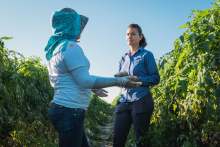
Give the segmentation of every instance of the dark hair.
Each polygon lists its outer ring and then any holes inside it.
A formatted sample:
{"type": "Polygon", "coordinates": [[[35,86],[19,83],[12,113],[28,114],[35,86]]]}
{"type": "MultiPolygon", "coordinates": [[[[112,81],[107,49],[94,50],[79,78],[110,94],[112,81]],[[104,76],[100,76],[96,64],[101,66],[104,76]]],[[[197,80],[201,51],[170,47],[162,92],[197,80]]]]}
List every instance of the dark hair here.
{"type": "Polygon", "coordinates": [[[146,42],[143,32],[142,34],[142,30],[141,27],[137,24],[131,24],[127,27],[129,28],[133,28],[137,29],[140,36],[142,36],[142,38],[139,43],[139,47],[143,47],[143,48],[147,46],[147,42],[146,42]]]}

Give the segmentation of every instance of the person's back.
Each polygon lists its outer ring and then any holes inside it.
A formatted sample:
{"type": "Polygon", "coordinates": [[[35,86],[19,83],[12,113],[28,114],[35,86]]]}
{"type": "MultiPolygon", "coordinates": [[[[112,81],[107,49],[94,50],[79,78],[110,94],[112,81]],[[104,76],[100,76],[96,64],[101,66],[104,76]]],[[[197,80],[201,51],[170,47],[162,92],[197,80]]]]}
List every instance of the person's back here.
{"type": "Polygon", "coordinates": [[[77,84],[72,77],[71,72],[73,70],[79,67],[86,67],[89,69],[90,64],[88,60],[84,54],[82,49],[73,41],[69,41],[65,40],[55,49],[54,55],[48,63],[48,68],[50,81],[52,86],[54,89],[54,96],[52,102],[59,104],[66,107],[73,108],[81,108],[85,109],[88,105],[90,99],[89,98],[91,91],[90,89],[86,89],[77,84]]]}

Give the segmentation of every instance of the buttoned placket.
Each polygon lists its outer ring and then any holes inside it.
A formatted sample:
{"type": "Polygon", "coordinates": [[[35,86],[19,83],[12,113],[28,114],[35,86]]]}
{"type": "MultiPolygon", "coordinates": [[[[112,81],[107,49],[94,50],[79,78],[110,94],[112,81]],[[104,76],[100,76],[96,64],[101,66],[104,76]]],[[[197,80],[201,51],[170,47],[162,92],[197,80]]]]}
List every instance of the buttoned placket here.
{"type": "MultiPolygon", "coordinates": [[[[131,75],[130,67],[131,65],[132,55],[131,57],[130,53],[128,53],[129,61],[129,67],[128,71],[129,73],[127,74],[131,75]]],[[[128,93],[129,90],[127,88],[126,97],[127,95],[127,99],[131,100],[132,99],[128,93]]]]}
{"type": "MultiPolygon", "coordinates": [[[[134,60],[134,56],[140,51],[140,47],[132,56],[130,52],[127,54],[129,58],[129,70],[128,68],[129,75],[133,75],[133,68],[131,72],[131,64],[133,64],[134,60]]],[[[128,95],[128,91],[127,89],[126,95],[129,100],[132,100],[132,96],[128,95]]]]}

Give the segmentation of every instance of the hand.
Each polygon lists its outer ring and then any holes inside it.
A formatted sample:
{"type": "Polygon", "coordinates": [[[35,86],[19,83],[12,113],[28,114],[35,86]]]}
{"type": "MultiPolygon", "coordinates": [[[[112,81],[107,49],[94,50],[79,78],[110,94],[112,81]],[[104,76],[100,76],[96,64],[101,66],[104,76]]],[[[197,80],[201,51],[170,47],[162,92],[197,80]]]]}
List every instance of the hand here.
{"type": "Polygon", "coordinates": [[[139,82],[140,82],[137,76],[128,76],[128,79],[132,81],[139,82]]]}
{"type": "Polygon", "coordinates": [[[136,76],[126,76],[124,77],[116,77],[118,81],[120,87],[128,88],[132,88],[139,87],[142,85],[142,81],[141,83],[136,76]]]}
{"type": "Polygon", "coordinates": [[[137,76],[127,76],[128,80],[129,80],[125,85],[124,87],[127,88],[131,88],[140,87],[142,84],[142,82],[140,82],[137,76]]]}
{"type": "Polygon", "coordinates": [[[138,77],[136,76],[129,76],[127,72],[119,72],[115,74],[114,77],[126,77],[126,75],[129,79],[130,80],[137,82],[139,81],[138,77]]]}
{"type": "Polygon", "coordinates": [[[128,76],[128,73],[126,72],[119,72],[115,74],[114,77],[121,77],[128,76]]]}
{"type": "Polygon", "coordinates": [[[107,94],[108,92],[106,90],[102,89],[92,89],[92,92],[96,95],[100,97],[107,97],[108,95],[107,94]]]}

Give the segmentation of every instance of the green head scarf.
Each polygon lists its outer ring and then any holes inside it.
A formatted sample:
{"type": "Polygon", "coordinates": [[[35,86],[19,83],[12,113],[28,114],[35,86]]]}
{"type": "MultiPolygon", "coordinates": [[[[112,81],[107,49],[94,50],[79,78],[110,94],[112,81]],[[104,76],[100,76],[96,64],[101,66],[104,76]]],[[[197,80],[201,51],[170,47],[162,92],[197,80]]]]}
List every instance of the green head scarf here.
{"type": "Polygon", "coordinates": [[[88,21],[88,18],[82,15],[79,15],[77,12],[70,8],[64,8],[60,10],[55,12],[52,17],[52,26],[54,30],[54,34],[50,37],[47,44],[45,48],[46,58],[48,60],[50,60],[52,57],[55,49],[62,41],[67,40],[75,40],[79,37],[81,33],[88,21]]]}

